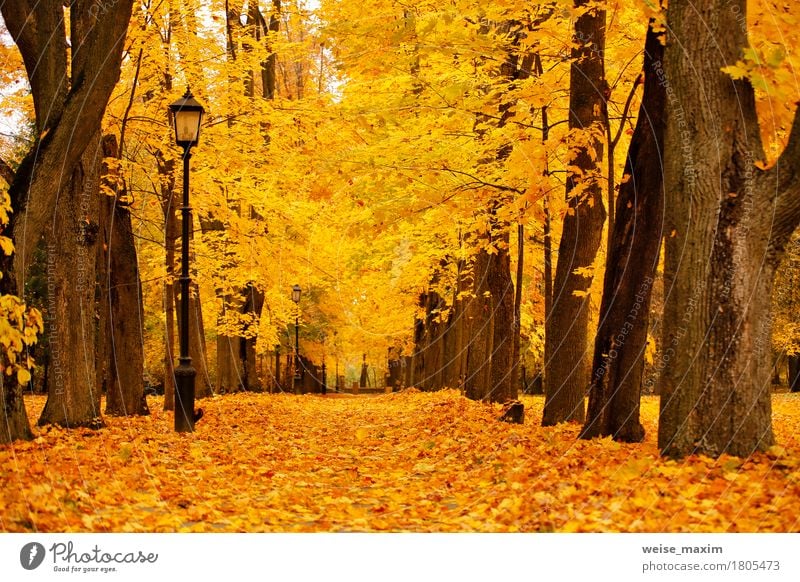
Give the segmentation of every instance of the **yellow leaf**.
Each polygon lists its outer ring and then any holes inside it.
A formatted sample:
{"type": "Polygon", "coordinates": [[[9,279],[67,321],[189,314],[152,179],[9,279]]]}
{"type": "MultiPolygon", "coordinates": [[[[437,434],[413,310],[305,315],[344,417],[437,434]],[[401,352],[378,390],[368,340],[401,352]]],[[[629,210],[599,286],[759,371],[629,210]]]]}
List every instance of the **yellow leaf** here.
{"type": "Polygon", "coordinates": [[[29,383],[31,379],[31,375],[29,371],[23,368],[19,368],[17,371],[17,378],[19,383],[23,385],[29,383]]]}

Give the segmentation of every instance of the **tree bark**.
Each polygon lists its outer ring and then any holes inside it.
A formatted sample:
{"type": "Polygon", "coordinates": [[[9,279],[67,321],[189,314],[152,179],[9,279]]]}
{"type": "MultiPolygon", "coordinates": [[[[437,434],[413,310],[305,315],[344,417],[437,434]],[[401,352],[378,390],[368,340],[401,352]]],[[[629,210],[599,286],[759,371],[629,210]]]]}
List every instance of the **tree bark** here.
{"type": "Polygon", "coordinates": [[[663,198],[662,159],[665,118],[666,91],[657,74],[662,69],[663,47],[658,35],[652,30],[652,21],[647,33],[644,52],[644,92],[636,126],[631,141],[623,175],[630,177],[620,187],[605,274],[599,324],[595,340],[593,365],[587,419],[580,437],[612,436],[616,441],[639,442],[644,439],[644,429],[639,421],[639,407],[649,320],[650,299],[659,259],[661,239],[663,235],[663,198]]]}
{"type": "Polygon", "coordinates": [[[770,170],[758,170],[754,163],[764,159],[752,85],[746,80],[734,80],[720,69],[738,61],[747,45],[746,31],[738,19],[747,12],[745,0],[711,0],[701,5],[684,0],[674,0],[669,5],[664,71],[668,102],[665,141],[665,203],[668,231],[665,247],[665,309],[663,335],[664,359],[670,358],[660,378],[661,412],[658,443],[663,455],[676,458],[699,452],[714,457],[724,454],[743,456],[768,448],[774,441],[771,424],[770,371],[770,301],[775,270],[789,237],[800,220],[800,118],[796,113],[785,152],[770,170]]]}
{"type": "Polygon", "coordinates": [[[494,336],[492,313],[492,303],[488,283],[488,278],[490,255],[484,251],[480,251],[473,260],[471,285],[472,295],[467,301],[465,310],[466,324],[466,338],[467,361],[464,382],[464,393],[467,398],[474,400],[483,400],[489,396],[491,383],[491,358],[494,336]]]}
{"type": "Polygon", "coordinates": [[[497,252],[490,255],[488,278],[488,285],[491,295],[493,336],[491,358],[491,390],[488,401],[504,403],[516,399],[518,394],[517,385],[514,381],[514,335],[520,333],[515,323],[514,300],[515,289],[511,277],[509,242],[509,234],[506,229],[498,238],[499,242],[497,252]]]}
{"type": "Polygon", "coordinates": [[[245,288],[245,296],[244,313],[249,316],[249,323],[242,341],[244,354],[243,362],[244,370],[244,385],[247,391],[261,391],[263,387],[256,370],[256,347],[258,336],[259,322],[265,299],[264,294],[252,283],[245,288]]]}
{"type": "Polygon", "coordinates": [[[53,310],[48,312],[48,325],[46,329],[50,339],[53,374],[47,400],[38,422],[39,425],[55,424],[71,428],[82,426],[97,428],[103,426],[100,408],[100,388],[96,386],[95,353],[95,318],[97,242],[99,226],[99,177],[102,154],[99,131],[87,147],[80,162],[74,169],[68,186],[58,195],[50,241],[47,246],[48,300],[53,310]]]}
{"type": "MultiPolygon", "coordinates": [[[[114,197],[104,196],[101,205],[103,215],[101,221],[106,247],[100,255],[107,267],[101,270],[105,272],[105,281],[100,286],[107,297],[100,304],[109,310],[100,316],[100,325],[105,329],[107,368],[106,387],[107,393],[106,414],[117,416],[145,415],[149,413],[145,405],[143,379],[144,363],[143,340],[143,309],[140,279],[130,209],[125,198],[125,190],[113,179],[113,185],[118,194],[114,197]]],[[[104,157],[118,157],[115,136],[106,136],[103,140],[104,157]]]]}
{"type": "MultiPolygon", "coordinates": [[[[221,394],[238,392],[244,390],[243,381],[243,371],[241,367],[240,348],[240,337],[226,335],[218,330],[217,341],[217,392],[221,394]]],[[[223,311],[220,317],[224,317],[226,311],[232,309],[238,312],[238,308],[232,302],[231,295],[223,295],[223,311]]]]}
{"type": "Polygon", "coordinates": [[[437,292],[430,290],[425,294],[425,303],[424,336],[422,349],[424,354],[424,361],[422,377],[419,386],[422,390],[434,391],[442,388],[442,375],[444,364],[444,323],[438,321],[441,314],[441,310],[444,306],[444,302],[437,292]]]}
{"type": "MultiPolygon", "coordinates": [[[[545,403],[542,424],[548,426],[567,421],[584,422],[584,396],[589,384],[589,351],[587,346],[590,303],[588,291],[592,281],[592,274],[575,273],[575,269],[591,269],[598,251],[606,214],[598,175],[602,158],[602,141],[593,137],[594,160],[586,148],[579,148],[571,163],[578,170],[567,174],[568,211],[564,219],[554,281],[552,312],[546,321],[545,348],[545,403]],[[579,186],[585,186],[585,192],[578,195],[573,191],[579,186]]],[[[573,49],[570,82],[570,105],[569,126],[572,131],[596,129],[603,121],[607,86],[604,73],[605,26],[606,12],[597,8],[580,16],[575,23],[575,36],[579,46],[573,49]]],[[[576,0],[575,8],[584,8],[589,2],[585,0],[576,0]]]]}
{"type": "Polygon", "coordinates": [[[443,385],[448,388],[461,389],[465,363],[464,328],[465,315],[464,310],[464,302],[460,295],[467,290],[463,275],[463,262],[459,260],[456,264],[456,283],[453,290],[452,304],[447,323],[445,338],[443,385]]]}

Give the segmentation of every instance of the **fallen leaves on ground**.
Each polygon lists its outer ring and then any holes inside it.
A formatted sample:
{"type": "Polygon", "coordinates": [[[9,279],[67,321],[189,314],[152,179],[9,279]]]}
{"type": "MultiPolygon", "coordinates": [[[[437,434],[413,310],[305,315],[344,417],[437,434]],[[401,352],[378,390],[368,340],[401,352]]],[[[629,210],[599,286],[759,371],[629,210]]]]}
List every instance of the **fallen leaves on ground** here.
{"type": "MultiPolygon", "coordinates": [[[[657,400],[645,397],[641,413],[649,436],[643,445],[624,445],[605,439],[578,441],[576,425],[540,428],[542,398],[526,397],[526,424],[512,425],[496,421],[500,408],[466,400],[456,392],[420,393],[413,390],[374,397],[342,398],[256,394],[229,395],[201,401],[206,413],[193,435],[172,432],[172,414],[161,412],[161,399],[151,399],[152,416],[132,419],[107,417],[103,431],[36,428],[37,439],[0,448],[1,531],[135,531],[158,532],[185,531],[628,531],[689,532],[764,531],[795,532],[800,530],[800,441],[797,436],[800,397],[788,393],[774,396],[775,433],[781,445],[749,459],[692,457],[680,462],[659,459],[655,445],[657,400]]],[[[42,409],[43,396],[25,400],[33,418],[42,409]]]]}

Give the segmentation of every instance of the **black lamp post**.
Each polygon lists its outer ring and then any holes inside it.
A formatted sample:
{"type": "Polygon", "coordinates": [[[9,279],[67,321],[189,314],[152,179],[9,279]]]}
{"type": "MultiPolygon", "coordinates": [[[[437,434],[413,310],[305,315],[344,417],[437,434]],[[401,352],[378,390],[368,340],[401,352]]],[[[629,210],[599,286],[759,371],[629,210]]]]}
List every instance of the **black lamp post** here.
{"type": "Polygon", "coordinates": [[[298,307],[296,312],[295,331],[295,371],[294,378],[296,381],[302,379],[299,354],[299,303],[301,295],[301,287],[296,284],[292,288],[292,299],[298,307]]]}
{"type": "Polygon", "coordinates": [[[338,331],[334,330],[334,341],[335,363],[336,363],[335,368],[335,392],[339,392],[340,388],[339,379],[339,374],[338,351],[338,331]]]}
{"type": "Polygon", "coordinates": [[[321,336],[322,348],[323,349],[322,356],[322,364],[321,369],[322,379],[322,394],[326,394],[327,390],[327,383],[326,372],[327,374],[325,359],[325,347],[326,335],[324,331],[321,336]]]}
{"type": "Polygon", "coordinates": [[[176,386],[174,425],[177,432],[193,432],[195,421],[200,417],[194,411],[196,369],[192,365],[189,353],[189,226],[191,219],[191,208],[189,204],[189,162],[191,155],[191,148],[198,143],[201,123],[204,115],[204,108],[194,98],[188,87],[184,96],[168,106],[175,133],[176,143],[183,148],[183,199],[181,208],[182,216],[182,265],[180,278],[181,310],[179,315],[181,323],[179,365],[175,370],[176,386]]]}

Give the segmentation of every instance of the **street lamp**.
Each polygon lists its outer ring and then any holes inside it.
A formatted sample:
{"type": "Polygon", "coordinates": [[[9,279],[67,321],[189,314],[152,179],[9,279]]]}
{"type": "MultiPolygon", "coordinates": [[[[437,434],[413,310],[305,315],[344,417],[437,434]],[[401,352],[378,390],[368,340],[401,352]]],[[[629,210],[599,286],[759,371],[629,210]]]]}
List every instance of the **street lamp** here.
{"type": "Polygon", "coordinates": [[[339,392],[340,388],[339,379],[339,374],[338,351],[338,331],[334,329],[334,349],[336,366],[335,367],[335,392],[339,392]]]}
{"type": "Polygon", "coordinates": [[[301,287],[296,284],[292,288],[292,300],[298,307],[296,311],[295,332],[295,369],[294,380],[301,380],[302,378],[300,366],[299,352],[299,304],[301,293],[301,287]]]}
{"type": "Polygon", "coordinates": [[[174,425],[176,432],[193,432],[195,423],[203,413],[194,411],[196,369],[192,365],[189,353],[189,288],[190,284],[189,267],[189,227],[191,219],[191,208],[189,204],[189,162],[191,155],[191,148],[198,143],[201,123],[204,115],[204,108],[194,98],[188,87],[185,95],[169,106],[170,116],[175,132],[176,143],[183,148],[183,199],[181,208],[182,216],[182,263],[180,281],[181,304],[180,319],[180,343],[179,366],[175,369],[176,389],[174,425]]]}
{"type": "Polygon", "coordinates": [[[325,349],[326,333],[323,331],[321,335],[322,349],[322,364],[321,368],[322,376],[322,394],[327,394],[327,383],[326,372],[327,374],[325,359],[325,349]]]}

